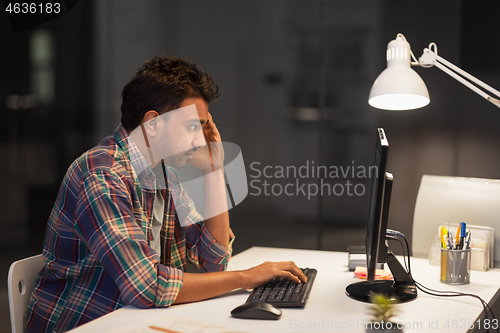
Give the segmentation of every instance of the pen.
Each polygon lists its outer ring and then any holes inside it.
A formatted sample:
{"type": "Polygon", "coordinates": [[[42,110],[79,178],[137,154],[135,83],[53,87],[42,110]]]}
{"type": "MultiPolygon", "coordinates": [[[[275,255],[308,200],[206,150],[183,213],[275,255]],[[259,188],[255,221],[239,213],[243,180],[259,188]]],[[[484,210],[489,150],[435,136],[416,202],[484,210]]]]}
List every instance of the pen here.
{"type": "MultiPolygon", "coordinates": [[[[459,250],[463,249],[464,245],[465,235],[466,237],[466,226],[465,222],[461,222],[459,227],[459,231],[460,235],[459,240],[457,245],[457,249],[459,250]]],[[[457,234],[458,236],[458,233],[457,234]]]]}
{"type": "Polygon", "coordinates": [[[471,234],[470,230],[467,230],[467,231],[464,244],[464,249],[469,249],[470,247],[471,234]]]}
{"type": "Polygon", "coordinates": [[[455,236],[453,232],[450,232],[449,235],[449,249],[451,250],[455,249],[456,245],[456,240],[455,236]]]}
{"type": "Polygon", "coordinates": [[[455,239],[454,235],[452,231],[449,231],[448,234],[448,249],[452,250],[453,248],[453,242],[454,244],[455,239]]]}
{"type": "Polygon", "coordinates": [[[176,331],[160,327],[157,326],[149,325],[149,329],[150,327],[151,329],[163,332],[172,333],[181,333],[181,332],[176,331]]]}

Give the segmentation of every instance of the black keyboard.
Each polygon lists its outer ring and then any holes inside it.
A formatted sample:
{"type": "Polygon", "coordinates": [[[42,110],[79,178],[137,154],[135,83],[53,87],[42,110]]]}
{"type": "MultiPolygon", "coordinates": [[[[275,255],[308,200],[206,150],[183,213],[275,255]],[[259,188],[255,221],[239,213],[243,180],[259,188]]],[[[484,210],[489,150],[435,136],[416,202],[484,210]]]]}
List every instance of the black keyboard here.
{"type": "Polygon", "coordinates": [[[253,289],[246,302],[265,302],[278,307],[304,307],[308,298],[318,270],[311,268],[300,268],[307,277],[307,283],[297,283],[285,278],[275,278],[264,284],[253,289]]]}

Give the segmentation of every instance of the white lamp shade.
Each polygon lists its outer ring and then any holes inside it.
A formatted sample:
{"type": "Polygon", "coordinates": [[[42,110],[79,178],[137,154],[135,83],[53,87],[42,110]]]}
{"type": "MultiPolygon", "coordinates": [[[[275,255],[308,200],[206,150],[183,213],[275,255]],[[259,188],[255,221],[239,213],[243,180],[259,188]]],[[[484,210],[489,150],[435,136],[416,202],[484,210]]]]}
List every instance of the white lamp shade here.
{"type": "Polygon", "coordinates": [[[416,72],[412,70],[410,61],[411,49],[409,44],[401,33],[397,37],[388,44],[386,53],[387,67],[377,78],[372,87],[369,97],[369,104],[374,107],[389,110],[406,110],[419,108],[428,105],[430,100],[428,92],[424,82],[416,72]]]}
{"type": "Polygon", "coordinates": [[[406,66],[392,66],[385,69],[379,76],[374,83],[370,92],[369,99],[369,104],[374,107],[381,109],[392,110],[406,110],[420,108],[426,106],[430,101],[428,92],[424,82],[414,70],[406,66]]]}

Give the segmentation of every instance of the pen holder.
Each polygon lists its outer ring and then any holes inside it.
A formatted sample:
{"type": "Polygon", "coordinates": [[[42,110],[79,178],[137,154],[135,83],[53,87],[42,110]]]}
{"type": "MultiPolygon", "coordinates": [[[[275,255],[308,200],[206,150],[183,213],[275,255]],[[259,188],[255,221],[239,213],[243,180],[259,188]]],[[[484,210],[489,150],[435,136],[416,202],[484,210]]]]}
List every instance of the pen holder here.
{"type": "Polygon", "coordinates": [[[451,250],[442,248],[441,250],[440,281],[447,284],[470,284],[471,253],[471,249],[461,250],[451,250]]]}

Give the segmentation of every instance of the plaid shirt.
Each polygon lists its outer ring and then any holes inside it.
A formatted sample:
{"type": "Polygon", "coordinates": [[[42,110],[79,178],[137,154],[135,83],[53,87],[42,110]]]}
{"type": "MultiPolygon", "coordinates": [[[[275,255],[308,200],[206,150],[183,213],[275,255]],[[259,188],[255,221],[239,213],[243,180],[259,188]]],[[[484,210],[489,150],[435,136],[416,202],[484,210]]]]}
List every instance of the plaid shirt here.
{"type": "MultiPolygon", "coordinates": [[[[47,225],[43,252],[45,266],[40,273],[30,300],[26,327],[28,332],[63,332],[129,304],[140,308],[167,307],[172,304],[183,284],[183,274],[188,259],[204,271],[221,271],[225,269],[231,255],[232,233],[229,249],[216,242],[202,223],[187,223],[186,227],[180,226],[170,189],[158,185],[159,181],[135,145],[128,142],[128,134],[121,124],[113,137],[106,138],[97,146],[85,153],[73,163],[67,171],[47,225]],[[148,245],[153,237],[152,232],[153,206],[157,186],[165,201],[161,239],[161,256],[148,245]],[[137,173],[137,166],[142,166],[143,172],[137,173]]],[[[181,192],[183,207],[177,208],[189,210],[188,220],[199,221],[200,217],[185,192],[181,192]]]]}

